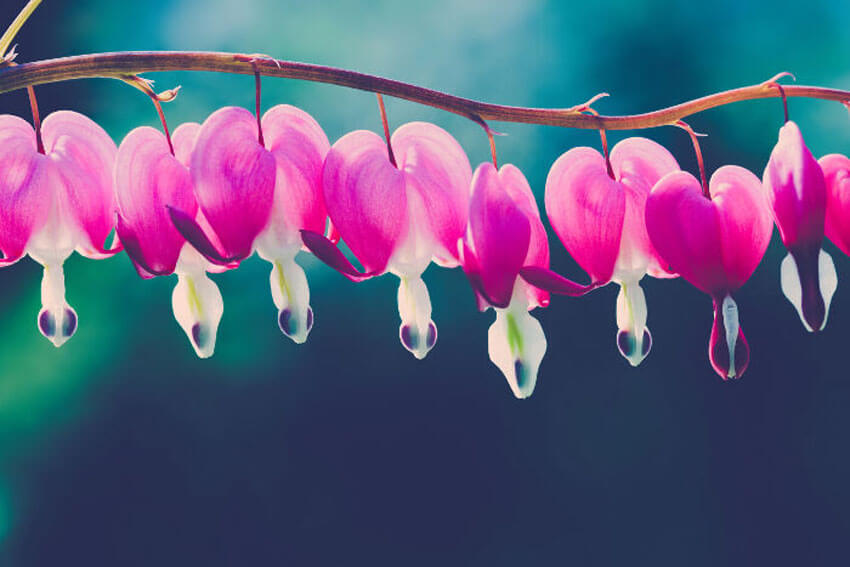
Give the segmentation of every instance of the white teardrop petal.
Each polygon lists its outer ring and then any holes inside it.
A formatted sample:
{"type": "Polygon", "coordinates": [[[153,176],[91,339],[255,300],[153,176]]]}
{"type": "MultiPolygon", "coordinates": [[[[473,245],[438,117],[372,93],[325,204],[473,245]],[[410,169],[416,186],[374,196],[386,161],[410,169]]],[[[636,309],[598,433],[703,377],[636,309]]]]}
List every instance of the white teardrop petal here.
{"type": "Polygon", "coordinates": [[[782,291],[788,300],[795,308],[804,326],[809,331],[813,330],[806,321],[802,311],[802,289],[796,262],[790,253],[786,255],[781,264],[780,271],[780,282],[782,291]]]}
{"type": "Polygon", "coordinates": [[[204,271],[188,273],[178,273],[178,282],[174,289],[172,296],[172,304],[175,318],[186,333],[197,355],[201,358],[207,358],[213,354],[214,350],[218,326],[223,313],[223,300],[218,288],[204,271]]]}
{"type": "Polygon", "coordinates": [[[725,338],[729,355],[729,363],[728,378],[736,378],[735,352],[740,326],[738,308],[736,303],[730,295],[726,295],[722,303],[721,309],[725,333],[725,338]]]}
{"type": "Polygon", "coordinates": [[[282,332],[296,343],[301,344],[305,342],[313,324],[313,313],[309,303],[310,299],[310,292],[306,276],[301,266],[296,263],[291,256],[284,259],[273,260],[270,276],[270,284],[273,301],[278,310],[278,323],[282,332]]]}
{"type": "Polygon", "coordinates": [[[649,353],[652,341],[651,334],[646,326],[647,314],[647,307],[644,293],[638,280],[620,282],[620,289],[617,299],[617,324],[618,328],[617,345],[620,352],[629,362],[633,366],[637,366],[649,353]]]}
{"type": "Polygon", "coordinates": [[[534,391],[539,367],[547,347],[547,343],[541,324],[527,312],[525,302],[518,299],[515,292],[511,304],[505,309],[496,308],[496,320],[488,330],[488,344],[490,359],[503,373],[512,391],[517,398],[522,399],[529,397],[534,391]]]}
{"type": "Polygon", "coordinates": [[[821,329],[825,328],[828,318],[831,300],[837,288],[838,283],[837,278],[837,273],[831,256],[821,248],[818,262],[819,280],[819,288],[824,301],[825,309],[824,320],[821,329]]]}
{"type": "Polygon", "coordinates": [[[37,322],[40,332],[57,347],[65,343],[74,333],[77,327],[77,314],[65,301],[65,287],[63,263],[57,263],[44,265],[41,287],[42,308],[38,315],[37,322]]]}
{"type": "Polygon", "coordinates": [[[399,330],[399,336],[403,346],[418,359],[423,359],[435,344],[437,339],[437,327],[431,319],[432,308],[429,294],[426,286],[421,277],[400,277],[398,292],[398,307],[401,323],[399,330]]]}

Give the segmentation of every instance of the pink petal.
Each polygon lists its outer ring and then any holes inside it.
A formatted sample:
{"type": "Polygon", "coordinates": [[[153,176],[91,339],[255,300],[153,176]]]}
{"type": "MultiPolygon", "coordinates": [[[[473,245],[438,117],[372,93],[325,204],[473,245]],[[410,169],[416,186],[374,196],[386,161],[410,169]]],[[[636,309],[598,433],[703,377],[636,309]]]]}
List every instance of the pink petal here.
{"type": "Polygon", "coordinates": [[[179,162],[188,168],[191,163],[191,157],[195,147],[198,136],[201,130],[201,124],[192,122],[182,124],[176,128],[172,134],[172,142],[175,152],[175,156],[179,162]]]}
{"type": "Polygon", "coordinates": [[[671,271],[675,271],[693,285],[705,292],[711,294],[727,288],[729,284],[722,262],[722,244],[717,209],[711,201],[703,196],[700,182],[689,173],[678,171],[666,175],[653,188],[646,202],[646,227],[652,244],[671,271]]]}
{"type": "Polygon", "coordinates": [[[825,231],[827,237],[846,254],[850,255],[850,159],[846,156],[838,154],[833,154],[822,157],[818,162],[824,174],[827,188],[827,197],[825,231]]]}
{"type": "Polygon", "coordinates": [[[330,219],[341,237],[364,266],[367,272],[380,273],[384,271],[398,241],[407,229],[408,217],[404,175],[389,162],[385,141],[372,132],[360,130],[345,135],[332,146],[326,157],[323,174],[324,197],[330,219]]]}
{"type": "Polygon", "coordinates": [[[118,227],[118,236],[125,245],[129,244],[126,249],[132,260],[141,266],[149,273],[157,275],[169,274],[173,272],[185,240],[173,226],[166,206],[176,207],[193,218],[197,211],[189,170],[171,154],[165,136],[159,131],[149,127],[141,127],[130,132],[122,142],[117,154],[115,170],[115,183],[120,219],[118,227]]]}
{"type": "Polygon", "coordinates": [[[717,170],[710,180],[711,201],[703,196],[700,183],[688,172],[675,172],[667,175],[656,184],[647,200],[646,211],[647,230],[653,245],[670,268],[701,290],[714,296],[723,295],[740,287],[751,275],[762,258],[768,244],[772,228],[768,212],[761,196],[758,179],[745,169],[735,166],[726,166],[717,170]]]}
{"type": "Polygon", "coordinates": [[[33,232],[41,228],[47,220],[51,203],[52,185],[55,181],[55,172],[51,173],[52,168],[47,158],[36,151],[34,129],[22,119],[8,115],[1,115],[0,120],[0,145],[2,152],[0,159],[0,249],[4,255],[0,265],[6,265],[16,262],[24,255],[27,243],[33,232]]]}
{"type": "Polygon", "coordinates": [[[768,202],[785,246],[789,249],[802,247],[816,250],[821,246],[824,234],[824,221],[826,205],[826,187],[823,173],[819,165],[806,146],[799,128],[793,121],[789,121],[780,130],[778,142],[774,148],[764,172],[763,180],[768,202]]]}
{"type": "Polygon", "coordinates": [[[324,132],[317,122],[306,112],[290,105],[277,105],[266,112],[262,119],[264,135],[267,147],[275,157],[277,168],[275,192],[275,205],[271,224],[281,224],[293,231],[303,229],[321,233],[325,231],[327,218],[322,189],[322,170],[330,145],[324,132]]]}
{"type": "MultiPolygon", "coordinates": [[[[511,164],[505,164],[499,171],[499,176],[506,191],[529,221],[531,230],[528,251],[523,266],[549,269],[549,254],[548,237],[542,223],[534,195],[525,177],[519,169],[511,164]]],[[[550,301],[548,290],[537,287],[529,287],[527,291],[530,309],[537,307],[547,307],[550,301]]]]}
{"type": "Polygon", "coordinates": [[[625,194],[620,184],[609,177],[603,156],[593,148],[580,147],[569,150],[555,161],[546,180],[545,205],[549,219],[556,233],[567,250],[576,261],[591,277],[594,282],[608,282],[611,278],[619,251],[626,206],[625,194]]]}
{"type": "Polygon", "coordinates": [[[426,224],[440,247],[436,254],[439,261],[448,266],[458,266],[457,240],[463,236],[467,222],[470,186],[472,173],[468,158],[459,143],[446,131],[433,124],[421,122],[412,122],[399,127],[392,136],[391,140],[394,152],[398,160],[398,168],[405,172],[409,187],[418,192],[424,204],[422,223],[426,224]]]}
{"type": "Polygon", "coordinates": [[[480,293],[495,307],[506,307],[510,302],[515,280],[527,257],[531,235],[531,223],[518,204],[511,198],[500,175],[492,164],[483,163],[476,170],[473,176],[468,229],[464,252],[464,267],[474,288],[481,289],[480,293]]]}
{"type": "Polygon", "coordinates": [[[737,166],[724,166],[715,171],[710,180],[710,190],[713,205],[717,208],[719,225],[721,236],[723,265],[731,289],[736,289],[741,286],[748,280],[759,264],[769,244],[773,228],[773,223],[763,196],[760,180],[748,170],[737,166]]]}
{"type": "Polygon", "coordinates": [[[312,253],[320,260],[352,281],[358,282],[369,278],[379,273],[364,273],[357,269],[345,256],[333,242],[322,234],[307,230],[301,230],[301,236],[302,240],[307,249],[312,253]]]}
{"type": "Polygon", "coordinates": [[[674,157],[662,146],[646,138],[632,137],[623,140],[616,144],[611,152],[610,158],[615,176],[625,192],[626,204],[619,255],[616,270],[629,270],[648,260],[647,272],[654,277],[676,277],[665,270],[657,253],[650,243],[645,224],[645,203],[651,189],[665,174],[681,170],[674,157]]]}
{"type": "Polygon", "coordinates": [[[42,123],[42,135],[46,152],[62,179],[73,221],[81,231],[77,249],[82,254],[91,258],[103,258],[115,253],[120,247],[105,248],[105,241],[115,226],[115,199],[113,181],[113,171],[117,150],[113,141],[103,129],[89,118],[71,111],[60,111],[50,114],[42,123]]]}
{"type": "Polygon", "coordinates": [[[546,268],[537,266],[528,266],[520,269],[520,276],[528,283],[540,289],[561,295],[565,295],[573,297],[579,297],[601,286],[599,283],[586,285],[576,283],[546,268]]]}
{"type": "Polygon", "coordinates": [[[223,246],[224,257],[244,259],[251,254],[254,241],[268,223],[274,196],[276,163],[272,153],[258,144],[256,118],[246,109],[235,107],[225,107],[213,113],[201,127],[191,159],[191,172],[197,201],[204,215],[223,246]]]}

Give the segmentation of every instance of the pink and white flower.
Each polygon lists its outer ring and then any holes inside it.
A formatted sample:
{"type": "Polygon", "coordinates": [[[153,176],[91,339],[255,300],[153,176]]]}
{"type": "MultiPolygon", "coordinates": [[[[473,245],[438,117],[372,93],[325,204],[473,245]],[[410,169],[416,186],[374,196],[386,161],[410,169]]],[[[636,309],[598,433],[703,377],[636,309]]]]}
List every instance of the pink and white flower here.
{"type": "Polygon", "coordinates": [[[610,168],[602,154],[590,147],[574,148],[565,153],[553,164],[546,182],[545,205],[550,222],[568,252],[591,277],[593,288],[615,281],[621,288],[617,298],[616,319],[618,328],[617,345],[620,352],[633,366],[637,366],[651,350],[652,338],[646,323],[647,311],[646,301],[640,282],[644,275],[669,278],[676,276],[668,271],[650,242],[644,219],[646,200],[653,186],[665,175],[680,169],[675,159],[666,149],[649,139],[633,137],[623,140],[614,147],[610,155],[610,168]]]}
{"type": "Polygon", "coordinates": [[[546,307],[549,302],[549,293],[527,283],[518,277],[522,267],[548,268],[549,260],[548,242],[530,186],[521,171],[509,163],[498,170],[490,163],[482,163],[473,175],[468,228],[460,245],[462,266],[476,294],[480,311],[495,308],[497,318],[488,331],[488,348],[491,361],[502,371],[514,395],[521,399],[529,397],[535,388],[539,366],[546,351],[547,343],[541,324],[528,313],[536,307],[546,307]]]}
{"type": "Polygon", "coordinates": [[[99,259],[109,257],[121,249],[116,240],[109,249],[104,245],[115,224],[112,173],[117,149],[113,141],[103,129],[87,117],[71,111],[59,111],[49,115],[43,122],[41,132],[45,153],[38,151],[35,130],[26,121],[11,115],[0,115],[0,249],[3,255],[0,265],[11,265],[27,254],[44,267],[41,290],[42,304],[37,320],[40,332],[58,347],[74,334],[77,326],[77,313],[66,303],[63,264],[74,250],[88,258],[99,259]]]}
{"type": "Polygon", "coordinates": [[[451,135],[433,124],[414,122],[399,127],[391,137],[391,144],[397,159],[397,167],[390,162],[386,142],[375,133],[361,130],[345,135],[333,145],[326,158],[323,175],[324,195],[330,220],[342,239],[365,268],[363,272],[354,267],[334,244],[314,229],[303,231],[303,241],[320,259],[355,281],[390,272],[399,277],[398,306],[401,322],[399,334],[402,345],[418,359],[424,358],[437,341],[437,328],[431,318],[431,300],[421,275],[432,261],[444,267],[458,266],[457,240],[463,236],[467,221],[471,167],[464,151],[451,135]]]}
{"type": "Polygon", "coordinates": [[[667,174],[652,189],[646,203],[646,226],[651,243],[666,265],[696,287],[713,298],[714,318],[709,344],[709,358],[714,369],[724,380],[739,378],[747,368],[750,356],[749,347],[740,324],[738,307],[732,296],[750,277],[763,257],[771,237],[772,224],[759,179],[745,168],[725,165],[714,172],[709,183],[710,198],[705,198],[699,181],[689,173],[680,171],[667,174]]]}

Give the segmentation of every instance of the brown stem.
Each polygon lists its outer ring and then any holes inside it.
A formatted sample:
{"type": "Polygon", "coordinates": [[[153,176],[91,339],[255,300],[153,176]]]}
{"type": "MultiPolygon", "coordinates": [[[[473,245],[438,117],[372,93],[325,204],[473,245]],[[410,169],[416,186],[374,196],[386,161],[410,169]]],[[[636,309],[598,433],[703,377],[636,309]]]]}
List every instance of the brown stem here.
{"type": "Polygon", "coordinates": [[[37,146],[37,151],[42,154],[46,153],[42,138],[41,123],[40,115],[37,101],[33,86],[28,86],[27,89],[31,110],[37,146]]]}
{"type": "Polygon", "coordinates": [[[488,126],[485,130],[488,137],[490,149],[492,160],[494,167],[498,170],[497,154],[496,150],[494,134],[492,130],[488,126]]]}
{"type": "MultiPolygon", "coordinates": [[[[263,75],[334,84],[392,96],[443,109],[472,119],[552,125],[565,127],[614,130],[641,129],[675,124],[679,120],[701,111],[739,101],[781,96],[777,89],[763,83],[717,93],[653,112],[623,116],[589,116],[574,108],[556,109],[516,107],[484,103],[389,79],[342,69],[288,61],[262,60],[252,63],[246,55],[228,53],[199,52],[121,52],[84,55],[28,63],[0,70],[0,93],[38,84],[93,77],[119,78],[126,75],[148,72],[189,70],[252,74],[257,70],[263,75]]],[[[786,96],[816,98],[842,102],[850,100],[850,91],[809,86],[792,85],[784,87],[786,96]]]]}
{"type": "Polygon", "coordinates": [[[265,148],[261,117],[261,72],[255,67],[254,73],[255,79],[255,100],[256,116],[258,131],[258,141],[261,146],[265,148]]]}
{"type": "Polygon", "coordinates": [[[692,141],[695,152],[700,174],[700,177],[703,194],[707,199],[711,199],[708,182],[706,176],[705,168],[702,154],[698,139],[698,135],[694,131],[688,124],[683,121],[680,121],[675,125],[685,130],[689,135],[692,141]]]}
{"type": "MultiPolygon", "coordinates": [[[[604,128],[600,128],[599,131],[601,142],[608,175],[611,179],[616,180],[616,177],[611,163],[606,132],[604,128]]],[[[586,110],[593,115],[598,117],[599,115],[597,111],[589,107],[586,110]]]]}
{"type": "Polygon", "coordinates": [[[388,155],[389,160],[394,167],[398,168],[395,156],[393,151],[387,116],[382,95],[380,93],[376,93],[377,98],[386,142],[388,155]]]}

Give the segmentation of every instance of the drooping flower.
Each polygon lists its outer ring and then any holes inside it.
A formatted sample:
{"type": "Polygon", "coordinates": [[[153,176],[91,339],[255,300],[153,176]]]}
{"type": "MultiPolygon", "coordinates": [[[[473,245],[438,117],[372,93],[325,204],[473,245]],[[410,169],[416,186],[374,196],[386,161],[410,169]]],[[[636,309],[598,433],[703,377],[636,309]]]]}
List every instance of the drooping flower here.
{"type": "Polygon", "coordinates": [[[846,254],[850,256],[850,159],[846,156],[838,154],[831,154],[821,158],[818,162],[824,174],[826,184],[827,196],[825,226],[825,235],[846,254]]]}
{"type": "Polygon", "coordinates": [[[792,121],[788,121],[780,130],[778,142],[774,148],[764,172],[763,180],[768,202],[783,242],[788,252],[781,265],[781,287],[788,300],[794,305],[806,329],[815,333],[826,326],[831,298],[837,286],[837,276],[832,259],[822,248],[827,199],[826,183],[820,166],[806,146],[798,126],[792,121]]]}
{"type": "Polygon", "coordinates": [[[574,148],[565,153],[553,164],[546,182],[545,204],[549,220],[568,252],[590,276],[594,287],[613,281],[620,286],[616,307],[617,345],[620,353],[635,367],[648,355],[652,342],[651,335],[646,325],[647,307],[640,281],[646,273],[654,277],[676,277],[667,271],[650,242],[646,229],[644,215],[646,200],[653,185],[665,175],[680,169],[674,157],[660,145],[648,139],[635,137],[623,140],[614,147],[610,155],[610,173],[605,158],[595,149],[587,147],[574,148]]]}
{"type": "Polygon", "coordinates": [[[333,244],[314,230],[303,231],[303,241],[318,257],[351,279],[357,281],[389,272],[399,277],[398,306],[401,322],[399,334],[402,345],[418,359],[423,359],[436,342],[437,328],[431,318],[431,301],[421,275],[432,261],[444,267],[459,266],[457,242],[463,235],[467,221],[471,167],[463,149],[450,134],[433,124],[414,122],[399,127],[391,137],[391,145],[397,160],[397,167],[390,162],[386,142],[372,131],[355,131],[344,136],[333,145],[325,161],[323,179],[325,200],[331,222],[351,251],[364,267],[365,272],[358,271],[333,244]]]}
{"type": "Polygon", "coordinates": [[[200,130],[190,166],[198,206],[209,226],[206,230],[189,214],[175,207],[171,211],[172,219],[180,232],[212,263],[226,265],[243,260],[256,249],[260,256],[272,264],[270,282],[273,299],[278,310],[278,324],[282,331],[296,343],[303,343],[312,327],[313,313],[309,303],[309,290],[303,270],[294,260],[301,247],[300,230],[325,231],[327,218],[321,187],[321,170],[330,145],[320,126],[306,112],[288,105],[277,105],[262,116],[263,144],[259,140],[256,118],[244,108],[229,107],[218,110],[206,120],[200,130]]]}
{"type": "Polygon", "coordinates": [[[206,223],[195,200],[192,181],[188,166],[200,128],[200,124],[186,123],[176,129],[172,138],[174,151],[172,156],[166,137],[159,131],[149,127],[136,128],[125,137],[118,150],[115,172],[115,182],[118,210],[117,234],[140,276],[146,278],[177,273],[178,281],[172,296],[173,312],[199,357],[205,358],[213,355],[219,322],[223,313],[223,301],[218,288],[205,272],[221,270],[202,257],[173,226],[166,207],[173,207],[201,223],[206,223]]]}
{"type": "Polygon", "coordinates": [[[539,366],[546,351],[547,342],[540,323],[528,313],[531,309],[548,306],[549,293],[528,284],[517,276],[525,266],[548,268],[549,260],[548,242],[530,186],[521,171],[509,163],[498,170],[491,163],[482,163],[473,175],[468,227],[461,245],[463,268],[476,294],[480,311],[495,308],[497,318],[488,331],[488,348],[491,361],[502,371],[514,395],[520,399],[529,397],[535,388],[539,366]]]}
{"type": "Polygon", "coordinates": [[[41,131],[44,153],[38,150],[35,130],[26,121],[11,115],[0,115],[0,249],[3,255],[0,265],[11,265],[26,254],[44,266],[41,290],[43,304],[37,319],[40,332],[58,347],[74,334],[77,326],[77,313],[66,303],[63,264],[74,250],[90,259],[107,258],[121,249],[117,241],[108,249],[104,245],[115,224],[112,174],[117,148],[106,132],[89,118],[71,111],[59,111],[51,114],[43,121],[41,131]]]}
{"type": "Polygon", "coordinates": [[[740,323],[737,305],[732,296],[751,276],[766,251],[772,231],[772,222],[763,195],[760,180],[746,169],[735,166],[723,166],[712,175],[709,186],[710,200],[704,196],[699,181],[689,173],[680,171],[667,174],[653,187],[646,203],[646,228],[652,244],[665,263],[683,278],[712,297],[714,305],[714,319],[709,345],[709,355],[712,366],[723,379],[740,378],[749,364],[749,348],[740,323]]]}

